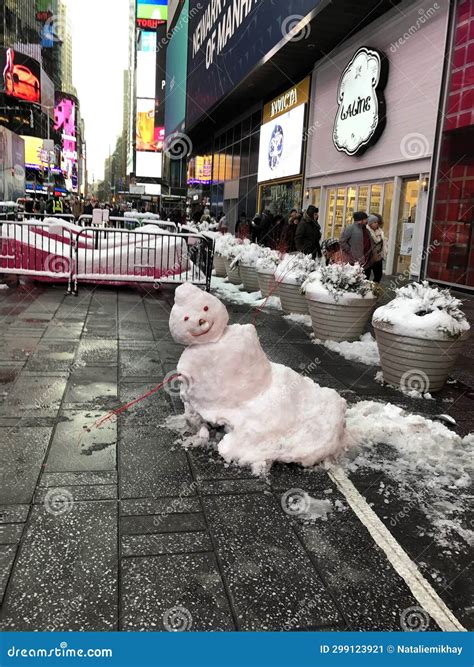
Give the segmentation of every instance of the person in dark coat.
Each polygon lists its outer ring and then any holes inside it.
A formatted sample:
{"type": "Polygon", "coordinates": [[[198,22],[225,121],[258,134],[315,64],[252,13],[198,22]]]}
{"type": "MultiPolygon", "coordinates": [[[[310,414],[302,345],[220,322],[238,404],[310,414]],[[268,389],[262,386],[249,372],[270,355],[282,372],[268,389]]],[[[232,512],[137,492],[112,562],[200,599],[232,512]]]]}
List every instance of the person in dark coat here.
{"type": "Polygon", "coordinates": [[[296,209],[291,209],[288,220],[284,224],[282,230],[278,248],[281,252],[288,253],[296,252],[295,237],[297,226],[301,220],[301,216],[296,209]]]}
{"type": "Polygon", "coordinates": [[[319,209],[310,204],[304,215],[303,219],[298,225],[296,230],[295,239],[296,250],[305,254],[310,255],[314,258],[322,256],[320,243],[322,235],[321,228],[318,221],[319,215],[319,209]]]}

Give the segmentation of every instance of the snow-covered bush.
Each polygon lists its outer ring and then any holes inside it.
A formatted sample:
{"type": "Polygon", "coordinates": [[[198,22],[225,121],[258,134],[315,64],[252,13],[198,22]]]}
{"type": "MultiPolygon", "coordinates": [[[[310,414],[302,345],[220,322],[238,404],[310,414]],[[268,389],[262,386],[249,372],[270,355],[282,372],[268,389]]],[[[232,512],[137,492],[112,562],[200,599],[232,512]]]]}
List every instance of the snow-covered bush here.
{"type": "Polygon", "coordinates": [[[218,254],[227,259],[234,259],[235,255],[237,251],[237,246],[243,242],[231,234],[226,234],[217,238],[215,244],[215,250],[218,254]]]}
{"type": "Polygon", "coordinates": [[[262,253],[265,249],[257,244],[251,242],[246,239],[240,245],[236,247],[236,253],[231,266],[236,266],[241,265],[251,267],[255,267],[258,260],[262,253]]]}
{"type": "Polygon", "coordinates": [[[458,338],[471,328],[464,314],[460,309],[462,302],[451,295],[449,290],[430,286],[426,280],[420,283],[413,283],[396,290],[396,298],[386,305],[379,308],[375,311],[373,318],[373,324],[385,325],[391,331],[403,335],[432,339],[458,338]]]}
{"type": "Polygon", "coordinates": [[[373,298],[376,293],[376,287],[374,283],[367,279],[363,269],[357,262],[355,265],[345,264],[333,264],[326,266],[321,266],[307,278],[302,288],[303,292],[318,298],[329,297],[331,301],[338,303],[346,297],[355,298],[373,298]]]}
{"type": "Polygon", "coordinates": [[[262,252],[259,258],[256,263],[257,271],[264,273],[274,273],[282,258],[282,256],[280,252],[276,250],[272,250],[266,247],[262,248],[262,252]]]}
{"type": "Polygon", "coordinates": [[[282,282],[295,285],[302,285],[310,274],[315,271],[319,264],[319,260],[313,260],[311,256],[301,253],[285,255],[277,267],[275,274],[275,278],[277,282],[282,282]]]}

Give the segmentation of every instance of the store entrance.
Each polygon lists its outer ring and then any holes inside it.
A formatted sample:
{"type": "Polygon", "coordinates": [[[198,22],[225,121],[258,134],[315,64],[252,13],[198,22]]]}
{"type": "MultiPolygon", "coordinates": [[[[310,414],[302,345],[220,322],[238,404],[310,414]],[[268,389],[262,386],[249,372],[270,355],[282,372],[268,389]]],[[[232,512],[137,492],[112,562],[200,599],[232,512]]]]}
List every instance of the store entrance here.
{"type": "Polygon", "coordinates": [[[394,262],[394,270],[396,274],[410,273],[410,267],[412,263],[417,204],[419,195],[420,183],[418,179],[410,178],[402,180],[400,196],[399,211],[397,225],[397,232],[394,262]]]}

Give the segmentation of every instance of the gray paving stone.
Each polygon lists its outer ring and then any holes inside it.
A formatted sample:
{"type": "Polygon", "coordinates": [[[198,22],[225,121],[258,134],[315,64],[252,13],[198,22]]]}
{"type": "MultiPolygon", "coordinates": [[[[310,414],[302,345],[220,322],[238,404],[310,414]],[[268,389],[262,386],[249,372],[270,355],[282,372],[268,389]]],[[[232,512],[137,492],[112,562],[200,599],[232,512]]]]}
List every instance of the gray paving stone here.
{"type": "Polygon", "coordinates": [[[9,417],[14,416],[21,416],[26,412],[33,413],[36,415],[46,416],[55,415],[59,408],[66,385],[66,379],[63,375],[47,376],[43,374],[37,375],[27,375],[23,372],[18,379],[6,402],[0,403],[0,415],[9,417]]]}
{"type": "Polygon", "coordinates": [[[200,492],[204,495],[240,494],[259,493],[266,490],[268,487],[265,481],[260,479],[253,478],[251,479],[247,479],[207,481],[201,481],[199,485],[200,492]]]}
{"type": "Polygon", "coordinates": [[[108,421],[99,428],[94,425],[108,413],[101,411],[87,411],[63,411],[62,420],[57,426],[46,463],[46,472],[74,472],[97,471],[113,471],[116,467],[116,422],[108,421]]]}
{"type": "Polygon", "coordinates": [[[2,605],[6,588],[8,582],[15,557],[17,548],[16,546],[9,545],[11,546],[0,545],[0,605],[2,605]]]}
{"type": "Polygon", "coordinates": [[[142,535],[158,533],[170,533],[200,531],[206,530],[206,523],[202,513],[178,513],[174,512],[167,515],[165,514],[153,516],[130,516],[121,518],[121,531],[123,535],[142,535]]]}
{"type": "Polygon", "coordinates": [[[62,491],[66,491],[74,501],[112,500],[117,498],[117,487],[113,485],[98,486],[94,485],[80,486],[77,485],[71,486],[64,485],[59,487],[40,488],[36,491],[33,502],[36,504],[44,503],[48,498],[49,494],[54,494],[56,490],[62,491]]]}
{"type": "Polygon", "coordinates": [[[203,499],[205,510],[228,585],[233,598],[241,629],[251,631],[320,628],[342,624],[343,620],[317,572],[293,531],[290,521],[274,498],[263,494],[207,497],[203,499]]]}
{"type": "Polygon", "coordinates": [[[168,618],[176,607],[176,627],[194,631],[211,631],[234,630],[234,625],[223,585],[214,556],[210,554],[184,554],[182,555],[168,555],[139,558],[127,558],[122,561],[122,592],[123,596],[122,615],[123,630],[134,630],[163,631],[168,629],[164,624],[164,619],[168,618]]]}
{"type": "Polygon", "coordinates": [[[14,545],[18,544],[21,538],[24,526],[23,523],[12,523],[8,524],[0,524],[0,545],[14,545]]]}
{"type": "Polygon", "coordinates": [[[73,365],[76,348],[75,344],[67,341],[59,341],[55,342],[40,342],[34,354],[28,359],[27,370],[31,371],[40,370],[69,370],[73,365]]]}
{"type": "Polygon", "coordinates": [[[112,485],[117,483],[117,471],[95,472],[83,472],[69,473],[65,472],[55,473],[43,473],[39,482],[39,487],[81,486],[94,485],[112,485]]]}
{"type": "Polygon", "coordinates": [[[117,365],[118,348],[116,340],[107,340],[90,338],[81,340],[77,349],[76,364],[87,366],[112,365],[117,365]]]}
{"type": "Polygon", "coordinates": [[[189,513],[200,512],[202,508],[200,501],[197,497],[171,497],[167,498],[134,500],[123,500],[121,503],[121,516],[130,516],[169,514],[173,512],[178,512],[189,513]]]}
{"type": "Polygon", "coordinates": [[[75,405],[80,406],[90,406],[96,408],[103,406],[109,408],[118,407],[117,394],[117,367],[112,366],[104,367],[88,367],[77,368],[71,376],[67,390],[64,399],[64,403],[67,408],[71,408],[75,405]]]}
{"type": "Polygon", "coordinates": [[[122,380],[126,378],[145,378],[156,377],[158,381],[164,377],[159,355],[156,349],[151,348],[147,349],[121,350],[120,355],[120,376],[122,380]]]}
{"type": "Polygon", "coordinates": [[[208,534],[204,532],[183,532],[181,533],[168,533],[149,535],[127,535],[122,537],[122,556],[126,557],[135,556],[149,556],[165,554],[176,554],[189,553],[212,552],[212,543],[208,534]]]}
{"type": "Polygon", "coordinates": [[[0,505],[0,524],[9,523],[21,523],[26,521],[28,515],[29,509],[29,505],[0,505]]]}
{"type": "Polygon", "coordinates": [[[0,460],[2,464],[0,471],[0,503],[5,505],[18,504],[29,504],[32,499],[36,483],[40,473],[53,428],[33,428],[15,427],[0,429],[0,460]]]}
{"type": "Polygon", "coordinates": [[[117,534],[116,526],[117,518],[116,502],[72,503],[69,512],[58,515],[50,514],[43,505],[34,507],[10,582],[7,596],[0,614],[0,628],[4,630],[27,631],[50,631],[57,630],[96,631],[115,630],[117,622],[117,563],[116,556],[117,534]]]}

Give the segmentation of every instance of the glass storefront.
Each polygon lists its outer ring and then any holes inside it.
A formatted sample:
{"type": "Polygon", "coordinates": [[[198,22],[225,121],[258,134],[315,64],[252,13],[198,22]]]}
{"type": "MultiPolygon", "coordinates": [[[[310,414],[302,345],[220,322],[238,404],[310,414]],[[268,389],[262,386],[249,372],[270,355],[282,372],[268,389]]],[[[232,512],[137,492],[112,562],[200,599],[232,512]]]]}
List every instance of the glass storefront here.
{"type": "Polygon", "coordinates": [[[474,158],[473,154],[474,136],[474,0],[459,0],[456,4],[451,58],[448,63],[446,104],[440,142],[440,150],[431,213],[432,220],[426,276],[431,280],[474,288],[474,253],[473,236],[474,214],[474,158]]]}
{"type": "Polygon", "coordinates": [[[292,208],[301,209],[302,203],[302,179],[298,180],[278,183],[270,183],[260,186],[260,211],[267,209],[271,211],[272,214],[287,217],[292,208]]]}
{"type": "Polygon", "coordinates": [[[390,220],[390,215],[393,196],[393,182],[377,183],[367,185],[352,185],[334,188],[327,188],[326,193],[326,205],[325,236],[339,238],[345,226],[351,224],[354,211],[365,211],[382,215],[387,227],[390,220]]]}

